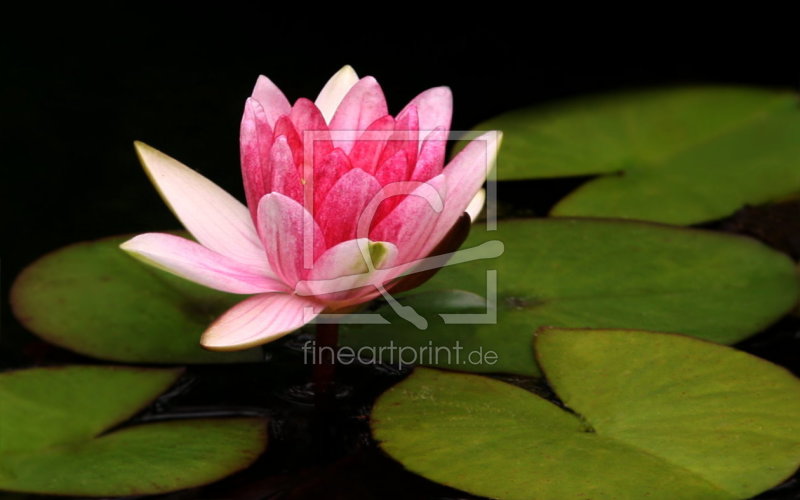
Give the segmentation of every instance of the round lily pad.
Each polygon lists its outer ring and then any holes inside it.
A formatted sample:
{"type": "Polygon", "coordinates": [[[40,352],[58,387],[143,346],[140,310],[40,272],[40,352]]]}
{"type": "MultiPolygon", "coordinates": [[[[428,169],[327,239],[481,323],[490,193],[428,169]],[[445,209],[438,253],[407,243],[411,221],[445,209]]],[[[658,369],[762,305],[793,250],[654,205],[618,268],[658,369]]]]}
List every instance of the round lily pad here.
{"type": "Polygon", "coordinates": [[[358,349],[364,346],[413,346],[418,352],[423,346],[445,347],[438,356],[420,358],[420,364],[480,372],[538,373],[529,339],[533,331],[542,326],[582,328],[629,328],[683,333],[720,343],[734,343],[756,333],[792,309],[800,297],[800,285],[791,259],[749,238],[715,232],[628,221],[576,219],[499,220],[497,232],[474,227],[462,250],[473,248],[493,240],[501,242],[505,250],[501,257],[447,266],[418,290],[427,292],[460,289],[488,298],[481,309],[475,298],[457,301],[404,299],[428,320],[425,331],[398,317],[388,305],[378,309],[393,325],[346,325],[341,336],[342,343],[358,349]],[[441,314],[456,314],[445,324],[441,314]],[[496,354],[487,358],[488,350],[496,354]]]}
{"type": "Polygon", "coordinates": [[[599,178],[589,181],[562,200],[551,211],[559,216],[602,216],[640,219],[677,224],[693,224],[725,217],[747,204],[762,204],[800,192],[800,110],[794,93],[742,87],[699,86],[693,87],[661,88],[573,99],[535,108],[516,110],[496,117],[478,126],[479,130],[503,130],[504,143],[499,155],[497,175],[500,180],[528,179],[599,174],[599,178]]]}
{"type": "Polygon", "coordinates": [[[127,363],[167,363],[171,364],[249,362],[259,361],[262,357],[259,349],[228,353],[210,352],[199,346],[199,338],[204,330],[218,315],[243,298],[203,287],[143,264],[119,249],[119,244],[128,237],[120,236],[70,245],[46,255],[33,263],[20,274],[10,291],[14,314],[28,329],[49,342],[88,356],[127,363]]]}
{"type": "Polygon", "coordinates": [[[146,406],[175,381],[182,370],[97,366],[68,366],[24,370],[0,373],[0,490],[33,493],[84,496],[123,496],[161,493],[210,483],[248,466],[262,453],[266,445],[266,425],[263,419],[251,418],[178,420],[112,429],[146,406]]]}
{"type": "Polygon", "coordinates": [[[800,381],[784,369],[734,349],[685,336],[633,331],[548,329],[539,334],[535,342],[542,367],[561,404],[554,403],[521,388],[483,376],[421,369],[380,397],[372,413],[372,430],[382,449],[413,472],[464,491],[499,499],[581,500],[698,499],[746,499],[784,481],[800,464],[800,381]]]}

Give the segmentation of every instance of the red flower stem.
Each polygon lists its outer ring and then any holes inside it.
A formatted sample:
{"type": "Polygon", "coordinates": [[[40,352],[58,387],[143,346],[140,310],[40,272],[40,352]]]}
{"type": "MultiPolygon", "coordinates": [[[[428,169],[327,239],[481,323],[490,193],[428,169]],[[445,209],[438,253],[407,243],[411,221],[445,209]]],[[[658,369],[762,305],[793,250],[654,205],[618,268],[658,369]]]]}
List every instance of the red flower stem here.
{"type": "Polygon", "coordinates": [[[315,393],[315,404],[318,410],[325,411],[332,409],[334,397],[334,383],[336,363],[335,355],[338,345],[338,324],[332,323],[319,323],[316,330],[316,350],[318,357],[313,365],[312,380],[315,393]]]}

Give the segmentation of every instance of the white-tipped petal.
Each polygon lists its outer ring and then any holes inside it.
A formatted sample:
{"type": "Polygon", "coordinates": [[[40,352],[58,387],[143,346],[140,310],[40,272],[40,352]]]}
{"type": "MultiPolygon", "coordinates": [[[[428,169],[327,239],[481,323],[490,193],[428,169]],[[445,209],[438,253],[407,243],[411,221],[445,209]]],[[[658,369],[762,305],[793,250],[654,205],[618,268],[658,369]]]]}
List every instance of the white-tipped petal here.
{"type": "Polygon", "coordinates": [[[239,294],[250,294],[281,291],[288,291],[286,285],[272,278],[262,275],[255,269],[213,251],[197,243],[172,234],[154,233],[146,233],[135,237],[121,244],[120,248],[137,258],[153,266],[199,284],[222,291],[239,294]]]}
{"type": "Polygon", "coordinates": [[[331,77],[325,85],[316,99],[315,104],[322,114],[326,122],[329,123],[333,117],[337,108],[345,96],[349,91],[359,80],[357,73],[350,65],[346,65],[331,77]]]}
{"type": "Polygon", "coordinates": [[[263,247],[257,234],[248,209],[234,197],[200,174],[174,159],[143,143],[135,142],[136,151],[148,175],[166,203],[188,231],[196,238],[199,243],[207,248],[255,269],[267,276],[274,276],[270,269],[263,247]]]}
{"type": "Polygon", "coordinates": [[[244,349],[272,341],[297,329],[314,319],[325,308],[319,302],[292,294],[273,293],[257,295],[249,298],[231,308],[214,322],[204,333],[200,341],[202,346],[211,350],[227,351],[244,349]]]}
{"type": "Polygon", "coordinates": [[[472,222],[474,222],[480,214],[485,204],[486,198],[486,192],[484,189],[480,189],[470,202],[465,210],[465,211],[469,216],[472,222]]]}

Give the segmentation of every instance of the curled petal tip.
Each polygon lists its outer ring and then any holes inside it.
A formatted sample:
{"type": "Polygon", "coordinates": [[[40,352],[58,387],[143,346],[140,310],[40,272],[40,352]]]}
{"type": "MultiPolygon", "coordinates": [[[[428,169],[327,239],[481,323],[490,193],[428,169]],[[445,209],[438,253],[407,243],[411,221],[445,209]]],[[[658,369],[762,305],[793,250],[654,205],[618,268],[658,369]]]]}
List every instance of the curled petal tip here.
{"type": "Polygon", "coordinates": [[[480,214],[483,209],[485,203],[486,197],[486,192],[484,189],[480,189],[473,198],[470,202],[465,211],[469,216],[471,221],[474,222],[480,214]]]}

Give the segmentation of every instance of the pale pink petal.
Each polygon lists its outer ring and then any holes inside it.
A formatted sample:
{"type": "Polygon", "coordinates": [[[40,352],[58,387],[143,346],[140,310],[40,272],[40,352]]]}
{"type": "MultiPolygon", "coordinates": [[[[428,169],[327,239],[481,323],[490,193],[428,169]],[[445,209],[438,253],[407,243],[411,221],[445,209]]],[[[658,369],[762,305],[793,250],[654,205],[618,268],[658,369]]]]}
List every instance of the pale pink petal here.
{"type": "Polygon", "coordinates": [[[447,133],[444,129],[438,128],[429,134],[422,144],[417,161],[411,176],[411,180],[424,182],[440,174],[444,166],[445,155],[445,151],[447,143],[447,133]]]}
{"type": "Polygon", "coordinates": [[[293,199],[299,203],[303,203],[303,186],[295,164],[291,150],[285,137],[280,135],[275,141],[272,148],[269,159],[270,191],[280,193],[293,199]]]}
{"type": "Polygon", "coordinates": [[[271,266],[283,282],[293,287],[311,265],[326,250],[325,239],[319,227],[309,212],[298,202],[280,193],[271,193],[264,196],[259,203],[258,215],[259,231],[271,266]]]}
{"type": "Polygon", "coordinates": [[[502,138],[502,132],[487,132],[470,142],[445,168],[443,174],[447,180],[447,196],[444,209],[437,223],[436,227],[426,248],[428,250],[432,249],[452,227],[460,216],[464,213],[484,182],[489,172],[495,165],[497,152],[502,138]]]}
{"type": "Polygon", "coordinates": [[[359,168],[370,174],[374,174],[378,167],[380,158],[388,140],[393,135],[395,126],[395,121],[393,117],[386,115],[374,121],[358,138],[348,156],[354,168],[359,168]]]}
{"type": "Polygon", "coordinates": [[[247,208],[232,196],[203,176],[170,157],[143,143],[135,142],[136,150],[147,173],[165,201],[184,226],[200,244],[216,252],[254,268],[267,275],[272,275],[264,255],[264,251],[247,208]]]}
{"type": "Polygon", "coordinates": [[[464,211],[469,215],[471,221],[474,222],[480,214],[485,204],[486,198],[486,192],[484,189],[480,189],[470,202],[464,211]]]}
{"type": "Polygon", "coordinates": [[[244,349],[269,342],[277,339],[301,327],[312,320],[324,309],[323,305],[314,300],[291,294],[274,293],[257,295],[249,298],[231,308],[220,317],[204,332],[200,341],[202,346],[211,350],[227,351],[244,349]]]}
{"type": "Polygon", "coordinates": [[[375,78],[368,76],[360,80],[351,88],[342,101],[330,122],[330,128],[335,145],[341,148],[346,152],[350,151],[356,138],[376,120],[388,114],[388,110],[383,92],[375,78]]]}
{"type": "Polygon", "coordinates": [[[281,90],[270,80],[266,76],[260,75],[252,92],[252,98],[259,102],[264,109],[269,125],[273,128],[280,117],[289,114],[291,110],[291,105],[281,90]]]}
{"type": "Polygon", "coordinates": [[[442,174],[425,183],[419,184],[391,213],[378,223],[370,233],[370,239],[374,241],[386,241],[394,243],[398,248],[400,252],[397,263],[406,263],[425,256],[423,250],[435,229],[449,194],[445,176],[442,174]]]}
{"type": "Polygon", "coordinates": [[[231,293],[248,294],[281,291],[288,291],[286,285],[273,278],[260,274],[258,270],[214,252],[195,242],[171,234],[155,233],[147,233],[135,237],[120,245],[123,250],[153,266],[207,287],[231,293]]]}
{"type": "Polygon", "coordinates": [[[330,78],[320,93],[315,102],[324,117],[326,123],[330,123],[338,107],[345,96],[358,81],[358,77],[354,69],[350,66],[346,65],[330,78]]]}
{"type": "Polygon", "coordinates": [[[412,106],[416,107],[419,117],[419,122],[420,138],[426,137],[427,132],[440,128],[446,131],[450,129],[452,114],[452,93],[448,87],[436,87],[423,92],[416,97],[408,104],[407,108],[412,106]]]}
{"type": "Polygon", "coordinates": [[[364,238],[342,242],[328,249],[314,264],[305,281],[298,283],[297,292],[304,295],[314,295],[317,299],[326,303],[358,300],[377,291],[376,285],[382,285],[387,279],[387,273],[381,270],[392,267],[398,252],[396,246],[388,242],[374,242],[364,238]]]}
{"type": "Polygon", "coordinates": [[[254,221],[258,202],[263,195],[269,192],[269,180],[267,173],[270,146],[272,142],[272,131],[262,107],[255,99],[247,98],[240,128],[240,154],[244,187],[248,206],[254,221]]]}
{"type": "Polygon", "coordinates": [[[318,214],[328,193],[335,183],[343,176],[353,168],[347,155],[340,149],[334,149],[331,153],[324,158],[320,163],[314,165],[313,180],[313,186],[314,214],[318,214]]]}
{"type": "Polygon", "coordinates": [[[315,217],[324,235],[327,246],[331,247],[343,241],[351,240],[359,236],[367,237],[367,235],[356,235],[357,222],[365,207],[381,188],[381,184],[372,176],[360,169],[352,169],[339,179],[330,190],[315,217]]]}

